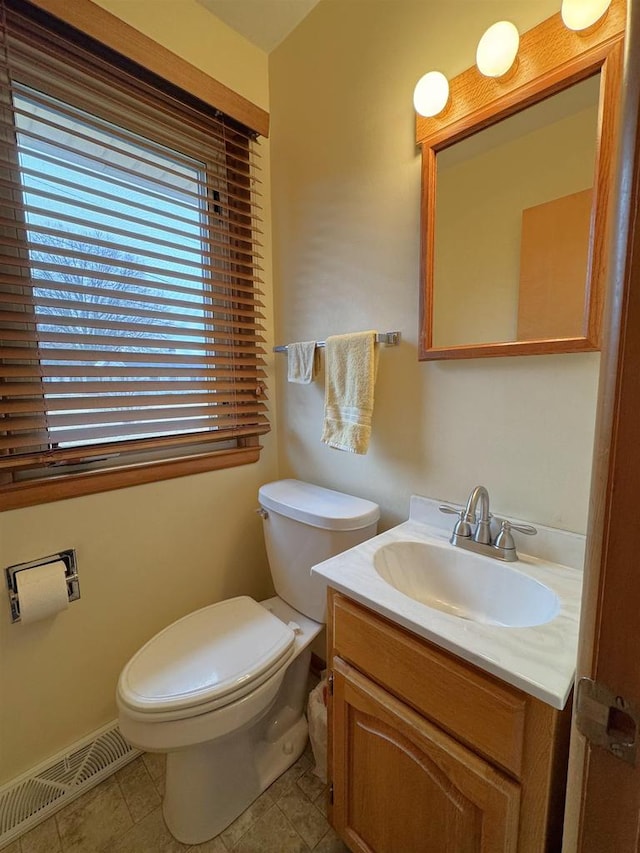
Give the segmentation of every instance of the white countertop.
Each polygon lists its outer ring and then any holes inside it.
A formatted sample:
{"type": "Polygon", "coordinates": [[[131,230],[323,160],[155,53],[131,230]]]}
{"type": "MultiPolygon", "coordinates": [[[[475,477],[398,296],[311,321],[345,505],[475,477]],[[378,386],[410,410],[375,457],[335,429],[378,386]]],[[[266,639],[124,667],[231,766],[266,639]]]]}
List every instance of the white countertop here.
{"type": "Polygon", "coordinates": [[[377,548],[395,541],[436,541],[441,545],[448,542],[451,516],[446,519],[446,527],[440,526],[435,500],[413,496],[411,507],[411,518],[406,522],[314,567],[311,573],[332,587],[381,615],[531,695],[560,710],[564,707],[574,682],[582,582],[581,570],[584,536],[540,527],[538,537],[520,537],[519,544],[533,549],[535,539],[538,556],[520,554],[518,561],[506,565],[543,583],[555,592],[561,602],[558,614],[545,624],[528,627],[508,627],[471,621],[427,606],[400,592],[384,580],[374,569],[373,558],[377,548]],[[550,555],[570,565],[550,561],[550,555]]]}

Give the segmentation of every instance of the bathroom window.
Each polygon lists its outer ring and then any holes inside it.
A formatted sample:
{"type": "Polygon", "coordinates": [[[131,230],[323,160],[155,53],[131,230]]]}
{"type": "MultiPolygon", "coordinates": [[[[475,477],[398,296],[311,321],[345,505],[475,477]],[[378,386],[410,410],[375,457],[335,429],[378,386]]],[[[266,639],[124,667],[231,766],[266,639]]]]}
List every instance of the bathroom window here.
{"type": "Polygon", "coordinates": [[[2,256],[0,263],[0,416],[0,509],[255,460],[258,436],[268,430],[264,400],[257,256],[256,146],[250,131],[224,116],[203,112],[199,104],[189,103],[84,48],[71,50],[65,36],[24,15],[21,5],[5,0],[0,77],[0,220],[2,256]]]}

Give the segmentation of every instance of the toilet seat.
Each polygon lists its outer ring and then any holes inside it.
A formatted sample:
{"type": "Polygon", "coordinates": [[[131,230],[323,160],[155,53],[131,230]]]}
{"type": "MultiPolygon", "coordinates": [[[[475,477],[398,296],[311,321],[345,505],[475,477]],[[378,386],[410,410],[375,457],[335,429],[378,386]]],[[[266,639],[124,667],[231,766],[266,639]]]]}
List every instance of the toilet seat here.
{"type": "Polygon", "coordinates": [[[249,597],[243,596],[211,605],[188,615],[164,629],[144,645],[123,669],[118,685],[118,701],[135,717],[144,717],[158,722],[194,716],[231,704],[257,688],[287,664],[293,655],[295,635],[290,627],[249,597]]]}

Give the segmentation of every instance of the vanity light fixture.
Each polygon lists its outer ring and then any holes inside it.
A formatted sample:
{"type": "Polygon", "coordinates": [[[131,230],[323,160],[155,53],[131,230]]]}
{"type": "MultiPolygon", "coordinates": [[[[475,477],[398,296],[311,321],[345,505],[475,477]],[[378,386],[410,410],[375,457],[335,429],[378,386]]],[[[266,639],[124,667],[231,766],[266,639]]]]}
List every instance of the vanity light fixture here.
{"type": "Polygon", "coordinates": [[[437,71],[431,71],[421,77],[415,87],[413,99],[414,107],[417,113],[425,117],[434,117],[443,111],[449,101],[449,83],[445,75],[437,71]]]}
{"type": "Polygon", "coordinates": [[[519,33],[515,25],[508,21],[499,21],[487,29],[478,43],[476,55],[476,64],[479,71],[485,76],[495,78],[500,77],[507,73],[514,64],[519,46],[519,33]]]}
{"type": "Polygon", "coordinates": [[[563,0],[561,10],[561,14],[564,25],[569,29],[575,31],[581,31],[590,28],[599,21],[606,13],[611,3],[611,0],[563,0]]]}

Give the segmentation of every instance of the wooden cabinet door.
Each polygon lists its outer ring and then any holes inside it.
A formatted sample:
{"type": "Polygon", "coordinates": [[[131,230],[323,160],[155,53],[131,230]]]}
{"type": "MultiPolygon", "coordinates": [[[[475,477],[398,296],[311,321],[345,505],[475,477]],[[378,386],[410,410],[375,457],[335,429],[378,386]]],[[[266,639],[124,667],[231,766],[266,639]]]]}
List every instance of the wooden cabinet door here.
{"type": "Polygon", "coordinates": [[[331,747],[333,792],[332,821],[336,830],[353,850],[369,853],[512,853],[517,847],[520,787],[340,659],[334,657],[334,692],[331,711],[332,727],[331,747]]]}

